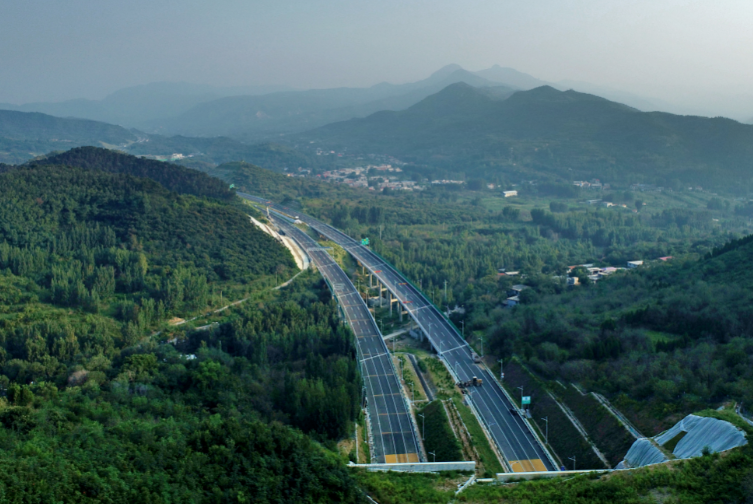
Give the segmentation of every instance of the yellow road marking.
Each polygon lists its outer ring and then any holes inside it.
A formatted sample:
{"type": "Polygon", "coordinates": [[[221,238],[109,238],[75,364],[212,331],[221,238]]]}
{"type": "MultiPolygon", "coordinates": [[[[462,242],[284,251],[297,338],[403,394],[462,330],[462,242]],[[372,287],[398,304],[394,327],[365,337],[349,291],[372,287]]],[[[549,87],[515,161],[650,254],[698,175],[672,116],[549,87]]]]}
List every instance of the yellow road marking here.
{"type": "Polygon", "coordinates": [[[539,459],[526,459],[522,460],[509,461],[512,468],[513,472],[533,472],[546,471],[546,467],[543,462],[539,459]]]}

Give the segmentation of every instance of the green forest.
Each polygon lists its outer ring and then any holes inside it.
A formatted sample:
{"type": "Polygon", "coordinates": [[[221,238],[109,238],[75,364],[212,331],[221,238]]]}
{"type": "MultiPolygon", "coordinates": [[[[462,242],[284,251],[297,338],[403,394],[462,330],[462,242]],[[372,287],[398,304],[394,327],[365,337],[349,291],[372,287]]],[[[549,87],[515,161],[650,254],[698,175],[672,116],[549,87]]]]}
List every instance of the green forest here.
{"type": "Polygon", "coordinates": [[[477,88],[459,81],[404,110],[377,112],[367,117],[332,123],[297,135],[300,144],[309,142],[319,148],[362,156],[368,153],[388,154],[415,165],[446,170],[452,177],[485,178],[501,173],[520,179],[555,177],[567,181],[596,177],[622,183],[646,183],[675,188],[685,185],[699,185],[745,194],[753,188],[750,171],[753,140],[753,126],[722,117],[683,116],[660,112],[645,112],[596,96],[571,90],[561,91],[547,85],[509,95],[509,88],[477,88]]]}
{"type": "Polygon", "coordinates": [[[685,414],[730,399],[753,405],[753,348],[749,309],[753,287],[749,277],[751,253],[748,222],[739,215],[744,206],[718,197],[695,199],[680,194],[654,195],[613,193],[614,200],[653,204],[637,212],[579,205],[574,200],[537,193],[519,201],[492,198],[479,191],[436,189],[415,193],[383,195],[305,179],[284,177],[251,165],[225,166],[238,185],[255,194],[262,194],[326,220],[355,237],[370,237],[371,247],[397,267],[439,305],[463,305],[466,314],[451,314],[458,329],[463,324],[472,344],[506,360],[516,355],[543,379],[560,379],[579,383],[587,390],[601,392],[617,403],[647,435],[656,434],[685,414]],[[628,260],[647,259],[644,268],[616,273],[592,286],[586,275],[584,285],[566,287],[567,266],[586,263],[624,267],[628,260]],[[521,295],[521,304],[513,309],[503,307],[510,288],[519,282],[531,287],[521,295]],[[504,269],[524,275],[515,277],[499,274],[504,269]],[[674,258],[665,263],[656,259],[669,256],[674,258]]]}
{"type": "MultiPolygon", "coordinates": [[[[745,205],[723,196],[685,197],[616,195],[636,209],[590,208],[577,204],[578,195],[553,195],[544,188],[513,202],[476,190],[436,188],[415,194],[378,194],[275,173],[244,162],[193,169],[94,148],[81,148],[22,165],[0,167],[0,414],[0,496],[20,502],[363,502],[366,493],[381,502],[447,502],[468,475],[383,475],[346,468],[356,454],[341,447],[361,421],[362,385],[351,331],[342,324],[326,284],[315,271],[303,273],[286,289],[274,290],[276,282],[296,272],[290,252],[249,223],[248,214],[264,218],[228,190],[229,183],[325,219],[357,238],[370,237],[372,248],[403,271],[439,305],[466,309],[450,316],[477,350],[506,363],[508,387],[524,386],[534,397],[534,417],[550,417],[552,446],[561,457],[590,451],[545,398],[547,388],[574,410],[613,466],[630,443],[610,416],[583,414],[599,408],[579,389],[603,393],[646,435],[654,435],[687,413],[733,401],[750,404],[753,389],[751,327],[751,249],[745,205]],[[645,266],[591,282],[582,267],[571,271],[583,284],[567,287],[568,266],[586,263],[618,265],[645,257],[645,266]],[[514,309],[502,306],[513,283],[527,285],[514,309]],[[246,300],[218,314],[211,310],[246,300]]],[[[652,495],[670,496],[682,502],[739,502],[753,491],[750,447],[657,470],[518,485],[473,487],[457,496],[459,502],[537,502],[557,496],[563,502],[644,502],[652,495]]],[[[427,448],[439,459],[459,459],[459,446],[441,441],[454,438],[439,401],[425,407],[427,448]]],[[[603,467],[601,460],[578,459],[584,466],[603,467]]]]}
{"type": "Polygon", "coordinates": [[[239,203],[224,183],[193,170],[87,147],[23,166],[9,167],[0,175],[0,387],[1,499],[20,502],[357,502],[363,494],[347,471],[335,443],[350,435],[360,412],[361,386],[352,334],[341,323],[325,283],[311,272],[283,291],[273,291],[275,274],[290,275],[296,268],[288,251],[249,223],[250,208],[239,203]],[[211,323],[193,330],[194,324],[168,325],[166,319],[196,314],[211,323]],[[245,295],[249,301],[214,315],[205,311],[221,304],[223,289],[226,303],[245,295]]]}
{"type": "Polygon", "coordinates": [[[108,348],[94,348],[89,334],[77,334],[72,326],[50,338],[54,346],[68,345],[67,355],[24,355],[3,366],[3,379],[22,365],[51,368],[56,372],[30,380],[16,376],[7,387],[7,396],[0,401],[0,466],[0,494],[4,500],[23,502],[358,502],[362,493],[334,450],[334,442],[350,430],[359,410],[361,388],[351,333],[341,325],[323,281],[308,276],[297,290],[288,290],[261,303],[245,305],[208,331],[173,331],[174,345],[145,337],[135,342],[113,337],[108,348]]]}

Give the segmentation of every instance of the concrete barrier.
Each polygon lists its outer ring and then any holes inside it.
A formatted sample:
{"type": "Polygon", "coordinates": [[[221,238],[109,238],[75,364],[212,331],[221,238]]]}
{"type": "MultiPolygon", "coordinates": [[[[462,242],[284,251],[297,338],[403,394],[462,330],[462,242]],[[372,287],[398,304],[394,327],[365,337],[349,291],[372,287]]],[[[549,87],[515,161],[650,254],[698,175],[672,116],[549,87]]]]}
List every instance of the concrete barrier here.
{"type": "Polygon", "coordinates": [[[356,464],[350,463],[349,467],[365,468],[369,471],[388,471],[411,472],[429,472],[452,471],[475,471],[476,461],[458,461],[454,462],[441,462],[419,463],[387,463],[365,464],[356,464]]]}
{"type": "Polygon", "coordinates": [[[529,480],[545,478],[551,478],[569,476],[592,473],[600,473],[611,472],[611,469],[603,469],[599,470],[580,470],[558,471],[526,472],[497,473],[496,476],[497,480],[503,482],[507,482],[519,480],[529,480]]]}

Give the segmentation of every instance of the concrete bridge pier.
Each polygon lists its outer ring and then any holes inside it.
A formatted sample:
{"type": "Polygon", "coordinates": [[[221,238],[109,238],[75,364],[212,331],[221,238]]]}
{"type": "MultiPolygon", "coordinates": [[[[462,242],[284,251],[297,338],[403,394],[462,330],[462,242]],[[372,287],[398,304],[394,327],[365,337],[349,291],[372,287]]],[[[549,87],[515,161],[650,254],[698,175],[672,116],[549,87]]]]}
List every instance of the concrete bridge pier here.
{"type": "Polygon", "coordinates": [[[393,312],[393,307],[392,309],[393,301],[392,295],[390,291],[387,292],[388,297],[388,301],[390,310],[390,317],[392,316],[393,312]]]}

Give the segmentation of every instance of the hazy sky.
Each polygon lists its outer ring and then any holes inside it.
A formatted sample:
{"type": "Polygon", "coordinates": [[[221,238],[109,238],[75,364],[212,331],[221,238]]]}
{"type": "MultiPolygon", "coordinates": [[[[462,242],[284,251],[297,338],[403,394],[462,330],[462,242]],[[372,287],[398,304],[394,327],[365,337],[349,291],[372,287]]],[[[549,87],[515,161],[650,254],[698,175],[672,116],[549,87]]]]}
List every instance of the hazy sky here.
{"type": "Polygon", "coordinates": [[[550,81],[570,79],[605,85],[651,97],[708,101],[753,94],[753,2],[749,0],[579,0],[463,0],[213,0],[0,0],[0,102],[21,102],[75,98],[100,98],[119,88],[156,81],[183,81],[219,85],[282,84],[297,87],[367,86],[381,81],[402,82],[417,80],[452,62],[474,71],[499,63],[550,81]]]}

